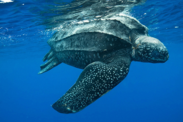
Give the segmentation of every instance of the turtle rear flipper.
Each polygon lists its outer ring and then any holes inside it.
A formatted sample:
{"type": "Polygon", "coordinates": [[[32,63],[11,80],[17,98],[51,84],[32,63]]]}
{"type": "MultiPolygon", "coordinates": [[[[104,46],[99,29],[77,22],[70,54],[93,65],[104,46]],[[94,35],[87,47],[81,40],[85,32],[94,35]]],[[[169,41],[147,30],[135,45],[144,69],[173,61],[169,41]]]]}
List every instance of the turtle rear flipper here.
{"type": "Polygon", "coordinates": [[[60,61],[59,63],[59,61],[56,56],[55,56],[53,51],[51,49],[45,56],[43,59],[43,61],[47,61],[46,60],[48,61],[44,64],[40,66],[41,69],[39,73],[37,74],[41,74],[48,71],[49,70],[61,63],[60,61]]]}

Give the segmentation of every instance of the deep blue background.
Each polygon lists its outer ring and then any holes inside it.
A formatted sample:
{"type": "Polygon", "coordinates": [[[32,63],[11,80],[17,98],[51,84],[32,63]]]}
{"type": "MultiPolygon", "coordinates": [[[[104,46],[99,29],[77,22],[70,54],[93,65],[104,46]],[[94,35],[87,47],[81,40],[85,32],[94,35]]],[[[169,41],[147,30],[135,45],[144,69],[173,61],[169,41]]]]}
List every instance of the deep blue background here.
{"type": "Polygon", "coordinates": [[[144,4],[133,8],[130,14],[138,19],[138,20],[149,28],[149,34],[161,40],[165,44],[169,51],[170,58],[166,63],[160,64],[156,64],[136,62],[132,62],[129,73],[126,79],[110,92],[80,112],[79,113],[67,115],[56,112],[51,106],[59,98],[74,84],[82,70],[63,64],[60,65],[46,73],[41,75],[37,74],[39,70],[39,65],[43,63],[42,60],[43,56],[49,51],[49,47],[46,42],[51,36],[53,32],[46,31],[44,25],[38,24],[43,17],[36,13],[36,11],[44,10],[45,2],[36,0],[32,2],[18,0],[12,3],[0,4],[0,122],[74,122],[143,122],[183,122],[183,39],[183,2],[179,0],[174,1],[170,0],[153,1],[149,0],[144,4]]]}

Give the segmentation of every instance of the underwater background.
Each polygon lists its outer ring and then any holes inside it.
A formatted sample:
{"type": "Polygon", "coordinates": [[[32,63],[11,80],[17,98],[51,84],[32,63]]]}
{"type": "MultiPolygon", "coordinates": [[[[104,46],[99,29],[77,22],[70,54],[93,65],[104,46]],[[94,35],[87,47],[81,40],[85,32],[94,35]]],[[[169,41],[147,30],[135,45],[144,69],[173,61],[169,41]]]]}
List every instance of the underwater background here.
{"type": "Polygon", "coordinates": [[[163,42],[168,49],[170,57],[166,63],[155,64],[138,62],[132,62],[128,76],[121,83],[108,93],[81,111],[75,114],[60,114],[50,106],[63,95],[75,82],[79,76],[82,70],[70,66],[65,64],[61,64],[48,72],[38,75],[43,56],[48,52],[50,48],[47,43],[47,41],[53,34],[55,30],[49,19],[59,15],[62,16],[63,13],[55,12],[57,7],[72,1],[50,0],[34,0],[30,1],[26,0],[17,0],[13,1],[9,0],[0,0],[0,122],[74,122],[146,122],[183,122],[183,0],[148,0],[141,4],[132,8],[129,14],[134,17],[149,28],[149,35],[158,39],[163,42]]]}

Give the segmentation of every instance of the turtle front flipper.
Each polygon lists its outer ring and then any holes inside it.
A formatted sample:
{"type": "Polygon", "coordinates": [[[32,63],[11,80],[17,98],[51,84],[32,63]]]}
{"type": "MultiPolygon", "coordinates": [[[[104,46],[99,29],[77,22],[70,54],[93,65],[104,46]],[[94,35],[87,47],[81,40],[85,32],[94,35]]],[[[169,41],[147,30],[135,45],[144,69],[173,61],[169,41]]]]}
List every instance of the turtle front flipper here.
{"type": "Polygon", "coordinates": [[[40,66],[41,69],[39,73],[37,74],[41,74],[51,69],[61,63],[60,61],[59,63],[59,61],[56,56],[55,56],[53,51],[51,49],[45,56],[43,59],[43,61],[47,61],[46,60],[48,61],[44,64],[40,66]]]}
{"type": "Polygon", "coordinates": [[[92,63],[86,67],[79,77],[75,84],[67,91],[65,95],[61,97],[58,101],[53,104],[52,107],[56,110],[61,113],[74,113],[79,111],[83,109],[90,104],[99,98],[112,89],[117,85],[126,77],[128,73],[131,60],[130,56],[118,56],[113,58],[113,60],[110,59],[110,63],[107,64],[99,61],[92,63]]]}

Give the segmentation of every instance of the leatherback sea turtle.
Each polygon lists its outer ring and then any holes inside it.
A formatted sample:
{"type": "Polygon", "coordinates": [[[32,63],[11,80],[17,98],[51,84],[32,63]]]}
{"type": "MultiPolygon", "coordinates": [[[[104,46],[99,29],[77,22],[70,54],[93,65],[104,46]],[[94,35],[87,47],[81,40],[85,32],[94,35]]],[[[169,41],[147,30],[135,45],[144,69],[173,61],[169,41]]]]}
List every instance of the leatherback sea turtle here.
{"type": "Polygon", "coordinates": [[[126,15],[121,14],[119,15],[111,16],[110,18],[106,18],[91,20],[86,20],[73,25],[71,27],[65,28],[60,31],[56,32],[50,40],[48,40],[48,44],[50,45],[51,49],[45,56],[43,60],[45,61],[48,60],[45,64],[41,65],[41,70],[39,74],[43,73],[51,69],[56,66],[62,62],[75,67],[79,68],[84,69],[75,84],[56,102],[51,106],[56,110],[61,113],[73,113],[77,112],[81,110],[93,102],[112,89],[122,81],[128,74],[131,61],[136,61],[156,63],[162,63],[167,61],[169,57],[168,51],[164,45],[158,39],[148,36],[147,32],[148,32],[147,28],[134,18],[126,15]]]}

